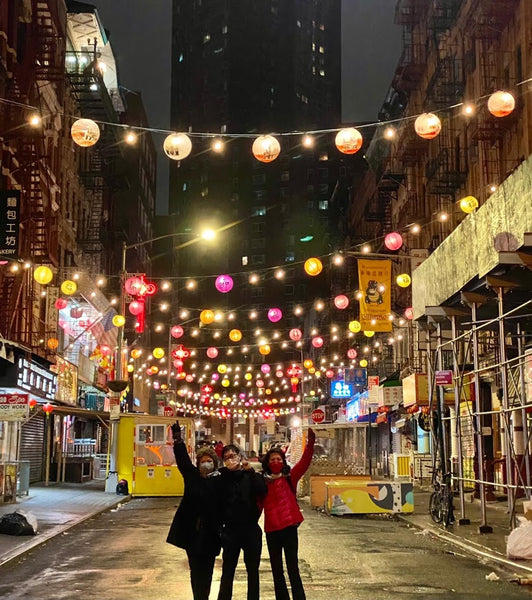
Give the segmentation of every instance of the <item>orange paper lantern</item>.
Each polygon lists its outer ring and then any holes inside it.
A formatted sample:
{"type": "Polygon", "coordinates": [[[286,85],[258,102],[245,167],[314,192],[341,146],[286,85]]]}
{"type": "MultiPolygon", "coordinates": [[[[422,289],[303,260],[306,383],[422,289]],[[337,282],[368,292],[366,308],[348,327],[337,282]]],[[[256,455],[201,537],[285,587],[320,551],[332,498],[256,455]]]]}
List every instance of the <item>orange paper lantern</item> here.
{"type": "Polygon", "coordinates": [[[414,127],[417,134],[424,139],[432,140],[441,132],[441,121],[434,113],[423,113],[417,117],[414,127]]]}
{"type": "Polygon", "coordinates": [[[363,143],[363,137],[357,129],[353,128],[344,128],[337,133],[335,140],[336,146],[340,152],[351,155],[359,151],[363,143]]]}
{"type": "Polygon", "coordinates": [[[488,100],[487,106],[489,111],[493,116],[501,118],[501,117],[505,117],[512,113],[515,108],[515,99],[511,93],[503,91],[498,91],[493,93],[488,100]]]}

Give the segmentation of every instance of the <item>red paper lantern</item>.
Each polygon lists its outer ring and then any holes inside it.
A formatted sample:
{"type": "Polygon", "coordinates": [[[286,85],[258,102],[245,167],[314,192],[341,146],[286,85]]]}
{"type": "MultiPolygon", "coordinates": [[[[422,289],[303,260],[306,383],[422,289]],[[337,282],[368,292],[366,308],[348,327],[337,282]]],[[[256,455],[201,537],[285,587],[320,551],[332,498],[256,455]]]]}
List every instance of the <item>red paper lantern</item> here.
{"type": "Polygon", "coordinates": [[[209,347],[206,352],[207,356],[212,359],[216,358],[218,356],[218,352],[217,348],[213,347],[209,347]]]}
{"type": "Polygon", "coordinates": [[[294,341],[299,341],[302,337],[302,333],[300,329],[295,328],[290,330],[289,335],[290,339],[294,341]]]}
{"type": "Polygon", "coordinates": [[[346,309],[349,305],[349,300],[347,296],[343,295],[339,295],[334,298],[334,303],[335,307],[341,310],[342,310],[346,309]]]}
{"type": "Polygon", "coordinates": [[[34,398],[30,399],[28,404],[29,404],[30,409],[34,408],[37,404],[37,402],[34,398]]]}
{"type": "Polygon", "coordinates": [[[357,356],[357,351],[354,349],[352,348],[347,351],[347,355],[349,359],[355,359],[357,356]]]}
{"type": "Polygon", "coordinates": [[[414,311],[412,307],[409,307],[405,309],[404,314],[405,318],[406,318],[409,320],[413,320],[414,316],[414,311]]]}
{"type": "Polygon", "coordinates": [[[319,337],[315,337],[312,339],[312,343],[313,347],[317,348],[321,348],[322,347],[324,342],[322,337],[317,336],[319,337]]]}
{"type": "Polygon", "coordinates": [[[184,335],[184,331],[183,327],[182,327],[178,325],[172,327],[170,332],[172,337],[176,339],[180,338],[184,335]]]}
{"type": "Polygon", "coordinates": [[[330,369],[328,369],[325,374],[327,378],[332,378],[334,375],[334,371],[330,369]]]}
{"type": "Polygon", "coordinates": [[[45,403],[42,408],[46,415],[49,416],[52,411],[54,410],[54,406],[48,403],[45,403]]]}
{"type": "Polygon", "coordinates": [[[137,316],[141,314],[143,312],[144,308],[143,303],[138,301],[134,301],[130,303],[129,308],[129,312],[133,315],[137,316]]]}
{"type": "Polygon", "coordinates": [[[66,299],[62,298],[58,298],[55,302],[54,305],[57,310],[62,310],[68,306],[68,302],[66,299]]]}
{"type": "Polygon", "coordinates": [[[101,355],[108,356],[111,354],[111,348],[107,345],[101,345],[100,348],[101,355]]]}
{"type": "Polygon", "coordinates": [[[399,250],[403,244],[403,239],[400,233],[396,232],[393,232],[386,235],[384,242],[387,249],[393,251],[399,250]]]}

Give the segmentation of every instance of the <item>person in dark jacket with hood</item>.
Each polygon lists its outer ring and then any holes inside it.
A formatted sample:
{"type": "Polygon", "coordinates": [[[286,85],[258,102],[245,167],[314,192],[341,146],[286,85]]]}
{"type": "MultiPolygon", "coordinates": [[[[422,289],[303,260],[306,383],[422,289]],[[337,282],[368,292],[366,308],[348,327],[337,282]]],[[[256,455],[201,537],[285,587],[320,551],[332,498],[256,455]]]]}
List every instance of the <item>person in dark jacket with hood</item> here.
{"type": "Polygon", "coordinates": [[[186,550],[190,569],[191,586],[194,600],[208,600],[211,586],[215,560],[221,549],[220,526],[220,517],[216,502],[212,501],[219,495],[220,473],[218,469],[218,458],[213,448],[206,446],[197,451],[197,466],[193,465],[181,436],[181,430],[178,420],[172,427],[176,463],[184,479],[185,484],[183,497],[175,515],[166,542],[186,550]]]}
{"type": "Polygon", "coordinates": [[[307,437],[307,443],[301,459],[291,469],[287,462],[284,452],[279,448],[272,448],[266,454],[262,462],[263,466],[263,476],[267,484],[267,493],[263,501],[265,521],[264,525],[274,584],[275,600],[290,600],[283,568],[283,550],[285,556],[286,566],[291,586],[293,600],[305,600],[306,598],[298,566],[298,526],[304,520],[296,498],[297,483],[311,465],[315,440],[315,432],[309,427],[307,437]]]}
{"type": "Polygon", "coordinates": [[[258,523],[261,512],[259,505],[260,500],[266,491],[266,485],[261,475],[254,470],[248,461],[243,459],[239,448],[231,443],[223,448],[222,453],[223,467],[220,471],[220,504],[222,527],[223,566],[218,600],[232,600],[234,577],[241,549],[243,553],[248,579],[247,600],[259,600],[259,567],[262,548],[262,531],[258,523]]]}

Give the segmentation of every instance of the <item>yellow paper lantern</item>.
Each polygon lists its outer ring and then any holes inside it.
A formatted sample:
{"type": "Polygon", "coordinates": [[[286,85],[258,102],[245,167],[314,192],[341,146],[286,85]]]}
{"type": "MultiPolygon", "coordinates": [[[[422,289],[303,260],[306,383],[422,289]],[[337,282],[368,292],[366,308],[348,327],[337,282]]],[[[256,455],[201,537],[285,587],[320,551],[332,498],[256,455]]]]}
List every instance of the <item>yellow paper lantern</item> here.
{"type": "Polygon", "coordinates": [[[242,338],[242,333],[240,330],[236,329],[232,329],[229,333],[229,337],[233,342],[237,342],[241,340],[242,338]]]}
{"type": "Polygon", "coordinates": [[[53,272],[49,267],[45,266],[38,266],[34,271],[33,275],[36,282],[42,285],[46,285],[52,281],[53,277],[53,272]]]}
{"type": "Polygon", "coordinates": [[[72,124],[71,133],[72,140],[78,145],[82,147],[90,147],[97,143],[100,136],[100,130],[97,123],[90,119],[78,119],[72,124]]]}
{"type": "Polygon", "coordinates": [[[304,360],[303,364],[305,368],[309,369],[313,367],[313,362],[311,359],[308,359],[304,360]]]}
{"type": "Polygon", "coordinates": [[[280,145],[277,139],[270,135],[256,137],[252,147],[252,152],[255,158],[261,162],[268,163],[273,161],[279,156],[281,149],[280,145]]]}
{"type": "Polygon", "coordinates": [[[311,276],[317,276],[322,271],[323,267],[321,260],[318,258],[310,258],[305,261],[304,265],[304,269],[307,274],[311,276]]]}
{"type": "Polygon", "coordinates": [[[497,91],[490,96],[487,106],[490,113],[496,117],[505,117],[512,113],[515,108],[515,99],[511,93],[503,91],[497,91]]]}
{"type": "Polygon", "coordinates": [[[127,370],[130,374],[131,373],[134,371],[134,366],[130,364],[127,366],[127,370]]]}
{"type": "Polygon", "coordinates": [[[361,325],[359,321],[355,320],[349,322],[348,327],[351,332],[356,333],[360,332],[361,330],[361,325]]]}
{"type": "Polygon", "coordinates": [[[417,134],[424,139],[430,140],[438,136],[441,130],[441,121],[434,113],[423,113],[417,117],[414,127],[417,134]]]}
{"type": "Polygon", "coordinates": [[[135,359],[139,358],[141,356],[142,352],[140,349],[133,349],[131,352],[131,357],[135,359]]]}
{"type": "Polygon", "coordinates": [[[336,146],[340,152],[351,155],[359,151],[363,143],[363,137],[357,129],[353,128],[344,128],[338,132],[335,138],[335,142],[336,146]]]}
{"type": "Polygon", "coordinates": [[[219,373],[223,374],[227,372],[227,367],[225,364],[222,364],[218,365],[217,369],[219,373]]]}
{"type": "Polygon", "coordinates": [[[163,150],[168,157],[173,160],[182,160],[190,155],[192,148],[192,143],[189,137],[183,133],[172,133],[165,138],[163,145],[163,150]]]}
{"type": "Polygon", "coordinates": [[[244,377],[247,381],[250,381],[252,378],[252,374],[248,372],[248,373],[245,374],[244,377]]]}
{"type": "Polygon", "coordinates": [[[259,347],[259,351],[261,355],[267,355],[270,353],[271,349],[269,345],[268,344],[264,344],[259,347]]]}
{"type": "Polygon", "coordinates": [[[47,342],[47,346],[49,349],[54,351],[57,350],[58,346],[59,346],[59,342],[57,338],[49,338],[47,342]]]}
{"type": "Polygon", "coordinates": [[[215,315],[214,311],[207,309],[200,312],[200,321],[204,324],[209,324],[213,323],[215,319],[215,315]]]}
{"type": "Polygon", "coordinates": [[[310,374],[314,374],[316,371],[317,370],[313,367],[310,367],[308,370],[310,374]]]}
{"type": "Polygon", "coordinates": [[[221,383],[223,387],[228,387],[230,385],[230,381],[227,379],[223,379],[221,383]]]}
{"type": "Polygon", "coordinates": [[[399,286],[404,288],[408,287],[411,283],[411,278],[408,274],[404,273],[397,276],[396,281],[399,286]]]}
{"type": "Polygon", "coordinates": [[[72,295],[76,293],[77,289],[77,284],[73,281],[69,280],[65,280],[61,285],[61,291],[66,295],[72,295]]]}
{"type": "Polygon", "coordinates": [[[163,348],[159,347],[155,347],[157,348],[154,348],[152,353],[153,355],[156,359],[160,359],[164,357],[165,356],[165,352],[163,348]]]}
{"type": "Polygon", "coordinates": [[[368,330],[364,330],[364,335],[369,338],[374,336],[376,332],[368,330]]]}
{"type": "Polygon", "coordinates": [[[112,324],[116,327],[122,327],[125,323],[126,320],[124,316],[120,315],[115,315],[112,320],[112,324]]]}
{"type": "Polygon", "coordinates": [[[366,359],[361,359],[359,365],[363,368],[367,367],[368,363],[366,359]]]}
{"type": "Polygon", "coordinates": [[[478,201],[475,197],[471,196],[466,196],[460,200],[459,205],[461,210],[465,213],[469,214],[473,212],[479,205],[478,201]]]}

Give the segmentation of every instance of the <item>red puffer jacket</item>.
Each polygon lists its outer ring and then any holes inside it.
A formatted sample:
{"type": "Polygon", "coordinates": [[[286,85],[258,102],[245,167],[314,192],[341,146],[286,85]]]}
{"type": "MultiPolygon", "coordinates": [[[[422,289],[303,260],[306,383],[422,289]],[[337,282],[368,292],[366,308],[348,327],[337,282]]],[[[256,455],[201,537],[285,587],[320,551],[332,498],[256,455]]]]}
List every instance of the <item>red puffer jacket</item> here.
{"type": "Polygon", "coordinates": [[[310,465],[313,454],[314,441],[308,441],[301,459],[291,470],[289,475],[290,479],[290,484],[287,477],[280,477],[276,479],[267,479],[267,495],[262,499],[265,518],[265,522],[264,529],[266,533],[282,530],[287,527],[297,525],[304,520],[303,516],[297,502],[295,492],[298,482],[310,465]]]}

